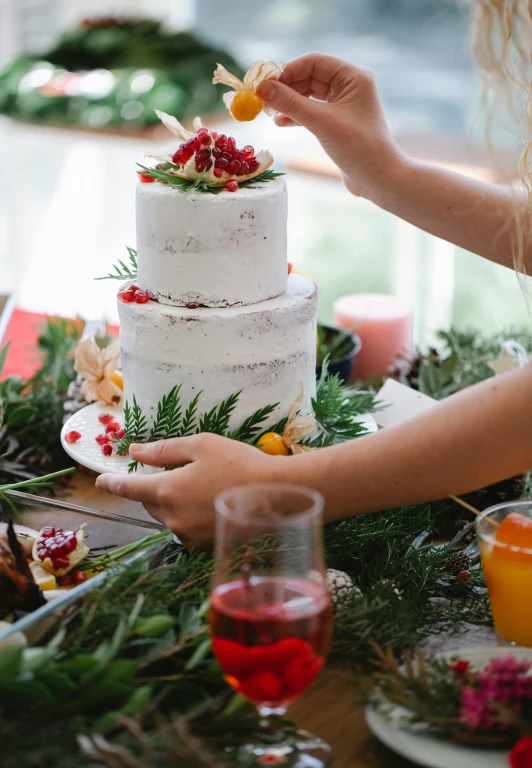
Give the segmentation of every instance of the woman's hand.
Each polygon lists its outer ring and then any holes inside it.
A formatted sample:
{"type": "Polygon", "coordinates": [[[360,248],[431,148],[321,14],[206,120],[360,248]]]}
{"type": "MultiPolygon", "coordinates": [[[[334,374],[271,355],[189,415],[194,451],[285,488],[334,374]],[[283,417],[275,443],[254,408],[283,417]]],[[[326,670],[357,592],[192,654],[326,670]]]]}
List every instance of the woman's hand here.
{"type": "Polygon", "coordinates": [[[147,465],[159,467],[185,464],[180,468],[156,474],[101,474],[95,482],[99,489],[142,503],[150,514],[173,531],[187,547],[205,548],[212,544],[214,537],[214,499],[221,490],[233,486],[256,482],[281,480],[286,457],[272,457],[251,446],[212,434],[204,433],[183,438],[164,440],[149,444],[130,446],[130,454],[133,459],[147,465]]]}
{"type": "Polygon", "coordinates": [[[300,124],[314,133],[327,153],[342,171],[347,188],[354,194],[371,199],[385,183],[387,175],[403,161],[402,154],[390,135],[376,86],[373,72],[369,68],[353,65],[332,56],[318,53],[310,53],[288,62],[279,81],[266,81],[258,93],[268,105],[279,111],[276,122],[280,126],[300,124]]]}

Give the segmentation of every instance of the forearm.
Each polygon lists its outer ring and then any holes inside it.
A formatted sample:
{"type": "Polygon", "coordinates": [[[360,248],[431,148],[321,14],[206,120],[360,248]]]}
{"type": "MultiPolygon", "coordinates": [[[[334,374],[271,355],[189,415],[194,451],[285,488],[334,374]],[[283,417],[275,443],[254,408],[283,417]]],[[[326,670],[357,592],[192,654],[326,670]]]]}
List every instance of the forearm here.
{"type": "Polygon", "coordinates": [[[384,431],[341,445],[293,457],[285,464],[286,479],[313,487],[322,492],[326,500],[326,520],[330,520],[443,498],[451,494],[459,495],[525,471],[532,467],[532,367],[497,377],[449,398],[427,413],[384,431]]]}
{"type": "MultiPolygon", "coordinates": [[[[405,158],[392,167],[374,187],[371,198],[377,205],[427,232],[507,267],[512,267],[512,239],[514,217],[524,202],[524,194],[508,186],[501,186],[472,179],[461,174],[405,158]]],[[[528,260],[532,262],[529,246],[526,242],[528,260]]]]}

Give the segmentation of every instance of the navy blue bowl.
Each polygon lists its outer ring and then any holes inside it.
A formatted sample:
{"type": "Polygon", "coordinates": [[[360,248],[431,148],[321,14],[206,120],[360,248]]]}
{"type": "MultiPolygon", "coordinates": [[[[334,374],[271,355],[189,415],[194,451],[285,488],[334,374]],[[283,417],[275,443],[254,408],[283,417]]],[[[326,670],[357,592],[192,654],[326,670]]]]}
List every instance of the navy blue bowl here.
{"type": "MultiPolygon", "coordinates": [[[[356,363],[355,359],[362,346],[362,343],[359,337],[344,330],[329,326],[321,325],[320,328],[325,331],[325,342],[330,343],[334,337],[340,334],[349,336],[352,344],[350,351],[344,354],[342,357],[329,361],[329,373],[332,375],[338,374],[340,379],[346,383],[350,380],[356,363]]],[[[316,375],[318,379],[321,375],[322,365],[316,365],[316,375]]]]}

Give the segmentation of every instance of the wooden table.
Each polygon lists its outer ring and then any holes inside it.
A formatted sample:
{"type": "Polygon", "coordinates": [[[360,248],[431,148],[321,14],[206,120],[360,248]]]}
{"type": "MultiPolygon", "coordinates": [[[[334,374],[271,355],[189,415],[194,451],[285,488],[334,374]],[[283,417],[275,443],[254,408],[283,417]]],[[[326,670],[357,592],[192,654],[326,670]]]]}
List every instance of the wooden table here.
{"type": "MultiPolygon", "coordinates": [[[[371,734],[366,724],[363,708],[356,704],[356,683],[340,672],[328,669],[308,692],[290,707],[290,716],[298,725],[324,738],[333,748],[335,756],[334,768],[412,768],[414,764],[397,756],[377,741],[371,734]]],[[[93,477],[77,471],[68,498],[72,503],[129,516],[136,519],[151,519],[141,504],[118,498],[95,488],[93,477]]]]}

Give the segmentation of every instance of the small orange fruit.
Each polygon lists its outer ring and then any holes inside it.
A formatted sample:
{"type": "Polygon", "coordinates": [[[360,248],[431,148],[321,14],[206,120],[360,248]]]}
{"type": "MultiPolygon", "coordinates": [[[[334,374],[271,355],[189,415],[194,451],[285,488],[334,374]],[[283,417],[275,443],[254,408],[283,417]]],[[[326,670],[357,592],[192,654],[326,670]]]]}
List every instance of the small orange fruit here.
{"type": "Polygon", "coordinates": [[[249,91],[238,91],[235,95],[231,103],[230,111],[234,118],[239,121],[251,121],[255,119],[262,109],[262,101],[258,95],[249,91]]]}
{"type": "Polygon", "coordinates": [[[118,370],[115,370],[110,376],[111,381],[118,387],[122,390],[124,389],[124,385],[122,372],[118,370]]]}
{"type": "Polygon", "coordinates": [[[289,455],[289,451],[285,444],[281,435],[277,433],[271,432],[261,436],[258,446],[263,452],[269,455],[281,455],[285,456],[289,455]]]}
{"type": "Polygon", "coordinates": [[[513,512],[508,515],[500,524],[495,536],[496,541],[502,543],[512,546],[528,549],[532,549],[532,519],[519,513],[513,512]]]}

